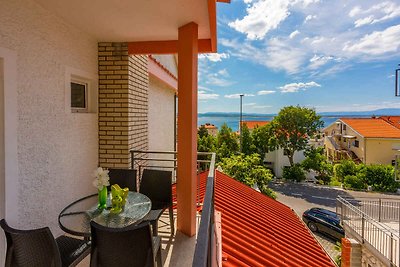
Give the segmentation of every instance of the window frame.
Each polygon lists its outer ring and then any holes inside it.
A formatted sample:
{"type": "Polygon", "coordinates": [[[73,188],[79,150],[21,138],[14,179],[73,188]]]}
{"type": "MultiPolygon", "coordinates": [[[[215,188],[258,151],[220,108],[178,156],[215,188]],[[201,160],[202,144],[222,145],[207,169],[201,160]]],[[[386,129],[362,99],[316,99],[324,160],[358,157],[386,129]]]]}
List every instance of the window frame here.
{"type": "Polygon", "coordinates": [[[88,82],[83,80],[84,79],[78,79],[75,77],[71,77],[70,87],[71,99],[70,103],[71,111],[71,112],[76,113],[82,112],[83,113],[87,113],[89,109],[88,104],[89,106],[88,96],[89,98],[89,84],[88,82]],[[81,85],[85,86],[84,87],[84,98],[85,106],[84,108],[78,107],[73,107],[72,104],[72,85],[73,83],[81,85]]]}

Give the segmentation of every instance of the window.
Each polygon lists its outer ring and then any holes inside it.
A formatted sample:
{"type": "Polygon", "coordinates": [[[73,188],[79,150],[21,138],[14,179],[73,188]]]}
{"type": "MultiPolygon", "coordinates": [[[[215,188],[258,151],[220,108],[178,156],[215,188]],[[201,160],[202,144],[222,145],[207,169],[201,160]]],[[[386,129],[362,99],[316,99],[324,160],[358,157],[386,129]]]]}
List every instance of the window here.
{"type": "Polygon", "coordinates": [[[71,108],[73,112],[87,112],[88,110],[88,84],[83,82],[75,81],[71,81],[71,108]]]}
{"type": "Polygon", "coordinates": [[[346,131],[346,125],[343,124],[343,130],[346,131]]]}
{"type": "Polygon", "coordinates": [[[356,140],[354,142],[354,147],[359,147],[359,142],[360,141],[356,140]]]}
{"type": "Polygon", "coordinates": [[[68,113],[84,113],[82,114],[97,113],[97,94],[98,90],[96,80],[97,82],[97,76],[93,74],[77,69],[69,67],[66,67],[65,78],[65,112],[68,113]]]}
{"type": "Polygon", "coordinates": [[[287,149],[283,149],[285,150],[283,152],[284,156],[288,156],[290,153],[291,152],[287,149]]]}

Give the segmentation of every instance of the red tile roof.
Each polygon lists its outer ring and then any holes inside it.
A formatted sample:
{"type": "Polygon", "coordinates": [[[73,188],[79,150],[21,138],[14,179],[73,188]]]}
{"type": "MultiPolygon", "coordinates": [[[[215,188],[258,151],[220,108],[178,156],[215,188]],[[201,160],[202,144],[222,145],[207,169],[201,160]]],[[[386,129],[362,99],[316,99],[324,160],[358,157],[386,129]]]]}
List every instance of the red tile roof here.
{"type": "Polygon", "coordinates": [[[378,117],[388,122],[397,128],[400,128],[400,116],[380,116],[382,117],[378,117]]]}
{"type": "Polygon", "coordinates": [[[268,121],[242,121],[242,125],[245,125],[249,128],[247,129],[252,129],[266,125],[270,122],[268,121]]]}
{"type": "MultiPolygon", "coordinates": [[[[311,234],[305,225],[291,209],[283,204],[266,196],[220,172],[216,171],[215,198],[215,208],[222,213],[222,252],[224,256],[223,266],[240,266],[301,267],[334,267],[334,264],[311,234]]],[[[207,173],[201,173],[200,178],[200,194],[203,198],[207,173]]]]}
{"type": "Polygon", "coordinates": [[[341,118],[340,120],[342,121],[364,137],[369,138],[400,138],[400,128],[395,127],[390,123],[383,119],[379,118],[341,118]]]}

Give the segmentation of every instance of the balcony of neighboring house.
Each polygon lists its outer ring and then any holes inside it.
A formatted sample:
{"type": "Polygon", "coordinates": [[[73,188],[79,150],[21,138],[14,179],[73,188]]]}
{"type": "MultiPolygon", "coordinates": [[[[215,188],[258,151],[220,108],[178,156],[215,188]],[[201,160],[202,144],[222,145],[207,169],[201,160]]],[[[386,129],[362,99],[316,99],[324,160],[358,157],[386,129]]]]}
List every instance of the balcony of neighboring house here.
{"type": "Polygon", "coordinates": [[[361,163],[362,161],[357,155],[351,148],[357,142],[355,136],[351,135],[344,135],[340,133],[334,133],[331,135],[327,135],[324,142],[326,151],[327,158],[332,162],[336,163],[342,160],[352,160],[357,163],[361,163]],[[346,142],[343,142],[342,139],[346,140],[346,142]]]}
{"type": "Polygon", "coordinates": [[[344,257],[351,262],[351,266],[400,266],[400,208],[400,199],[380,198],[363,198],[351,199],[339,197],[337,200],[337,212],[341,217],[341,222],[343,226],[347,240],[343,244],[345,252],[342,251],[342,262],[344,257]]]}

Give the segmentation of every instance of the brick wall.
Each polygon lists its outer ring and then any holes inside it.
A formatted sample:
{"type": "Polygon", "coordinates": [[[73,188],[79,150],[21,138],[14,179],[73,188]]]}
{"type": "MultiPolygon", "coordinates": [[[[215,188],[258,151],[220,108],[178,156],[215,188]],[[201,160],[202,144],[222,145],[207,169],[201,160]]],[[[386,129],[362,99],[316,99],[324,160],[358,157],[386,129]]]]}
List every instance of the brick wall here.
{"type": "Polygon", "coordinates": [[[148,96],[149,80],[146,56],[128,56],[128,50],[127,43],[98,43],[99,82],[99,165],[103,167],[112,168],[130,168],[131,162],[129,150],[133,149],[148,150],[148,96]]]}

